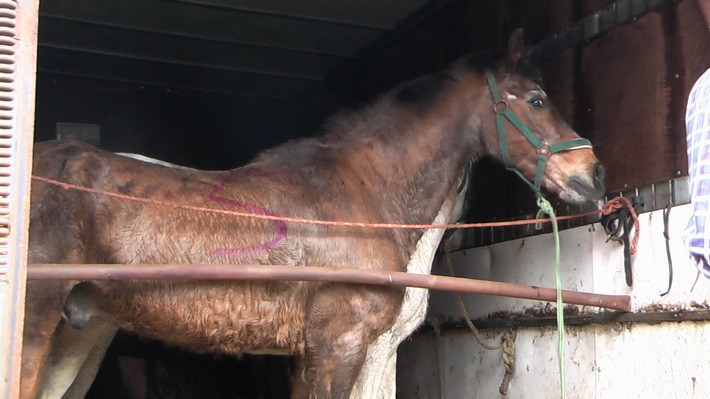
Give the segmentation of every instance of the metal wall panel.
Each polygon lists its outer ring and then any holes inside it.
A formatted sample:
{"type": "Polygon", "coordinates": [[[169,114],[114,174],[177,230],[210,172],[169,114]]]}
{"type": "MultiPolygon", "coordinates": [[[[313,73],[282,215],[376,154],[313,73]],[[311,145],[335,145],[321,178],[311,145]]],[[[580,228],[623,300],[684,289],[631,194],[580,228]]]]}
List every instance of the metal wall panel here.
{"type": "Polygon", "coordinates": [[[27,238],[29,218],[29,192],[32,151],[35,95],[36,39],[38,16],[38,0],[11,1],[0,0],[0,86],[0,176],[1,220],[5,235],[0,246],[5,265],[4,274],[0,275],[0,397],[9,399],[18,397],[24,310],[24,302],[27,254],[27,238]]]}

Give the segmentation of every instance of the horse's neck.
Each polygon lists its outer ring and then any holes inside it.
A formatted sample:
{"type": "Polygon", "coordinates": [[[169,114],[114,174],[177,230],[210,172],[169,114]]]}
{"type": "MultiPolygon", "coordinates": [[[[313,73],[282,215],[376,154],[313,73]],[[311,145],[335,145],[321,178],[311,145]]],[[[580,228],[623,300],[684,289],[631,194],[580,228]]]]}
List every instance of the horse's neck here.
{"type": "MultiPolygon", "coordinates": [[[[464,123],[452,117],[448,120],[435,120],[431,117],[422,124],[402,124],[403,129],[411,129],[405,133],[391,131],[392,135],[400,139],[390,139],[367,156],[363,156],[363,151],[353,152],[354,163],[373,169],[372,178],[376,180],[375,184],[385,193],[382,197],[385,202],[381,205],[391,213],[394,219],[410,223],[429,223],[433,221],[444,202],[454,189],[458,195],[456,188],[463,184],[462,176],[472,158],[477,157],[476,139],[473,134],[465,131],[464,123]],[[364,165],[360,158],[364,158],[372,165],[364,165]]],[[[456,212],[461,213],[463,208],[459,207],[456,212]]]]}

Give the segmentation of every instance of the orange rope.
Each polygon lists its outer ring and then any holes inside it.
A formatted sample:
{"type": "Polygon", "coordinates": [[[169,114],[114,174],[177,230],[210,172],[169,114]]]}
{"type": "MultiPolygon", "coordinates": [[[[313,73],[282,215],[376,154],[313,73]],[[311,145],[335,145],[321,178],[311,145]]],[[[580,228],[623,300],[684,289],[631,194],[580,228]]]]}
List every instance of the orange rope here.
{"type": "MultiPolygon", "coordinates": [[[[603,205],[601,210],[604,215],[608,215],[624,207],[627,208],[634,221],[634,235],[631,242],[630,249],[630,254],[632,255],[636,253],[637,245],[639,236],[640,226],[637,214],[629,199],[623,196],[619,196],[614,198],[613,198],[603,205]]],[[[632,234],[629,230],[626,234],[632,234]]],[[[622,224],[622,221],[618,222],[622,224]]]]}
{"type": "MultiPolygon", "coordinates": [[[[127,200],[149,204],[196,211],[266,220],[305,224],[336,226],[397,229],[437,229],[494,227],[523,225],[550,222],[550,218],[540,218],[524,220],[497,222],[449,224],[409,224],[387,223],[373,223],[341,221],[318,220],[253,213],[173,203],[100,190],[59,181],[44,177],[32,175],[32,179],[61,187],[67,190],[71,189],[101,195],[127,200]]],[[[596,210],[574,215],[558,216],[557,220],[565,220],[601,214],[604,210],[596,210]]],[[[631,207],[634,216],[636,219],[636,214],[631,207]]]]}

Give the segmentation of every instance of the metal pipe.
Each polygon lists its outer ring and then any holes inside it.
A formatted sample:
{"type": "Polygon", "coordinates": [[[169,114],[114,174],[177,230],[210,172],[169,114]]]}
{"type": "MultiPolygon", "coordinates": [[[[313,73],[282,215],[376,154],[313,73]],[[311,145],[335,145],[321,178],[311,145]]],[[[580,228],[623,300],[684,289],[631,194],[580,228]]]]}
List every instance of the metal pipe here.
{"type": "MultiPolygon", "coordinates": [[[[41,280],[187,280],[195,279],[206,280],[284,280],[366,284],[388,286],[404,286],[456,292],[473,293],[554,302],[556,298],[556,289],[500,282],[435,275],[354,269],[336,269],[321,267],[290,266],[236,265],[135,265],[79,264],[30,264],[28,268],[28,279],[41,280]]],[[[630,297],[626,295],[609,295],[575,291],[563,290],[562,295],[564,303],[607,308],[626,312],[630,311],[630,297]]]]}

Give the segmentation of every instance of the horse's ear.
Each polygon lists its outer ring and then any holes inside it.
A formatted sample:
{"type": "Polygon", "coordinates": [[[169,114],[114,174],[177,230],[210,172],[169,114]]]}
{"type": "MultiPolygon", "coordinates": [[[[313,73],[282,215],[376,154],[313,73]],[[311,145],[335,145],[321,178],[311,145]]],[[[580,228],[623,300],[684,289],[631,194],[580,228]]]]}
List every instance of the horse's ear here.
{"type": "Polygon", "coordinates": [[[524,45],[524,33],[523,28],[518,28],[513,31],[508,42],[507,60],[506,60],[508,69],[511,71],[515,70],[515,68],[520,60],[527,56],[527,50],[524,45]]]}

